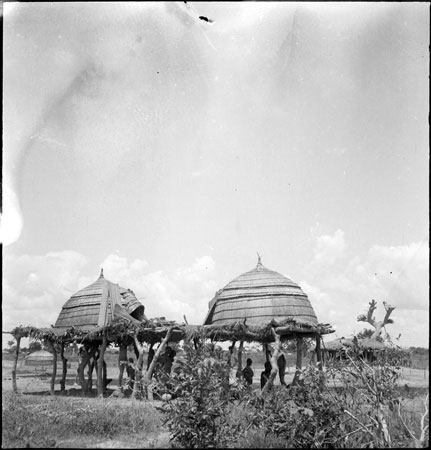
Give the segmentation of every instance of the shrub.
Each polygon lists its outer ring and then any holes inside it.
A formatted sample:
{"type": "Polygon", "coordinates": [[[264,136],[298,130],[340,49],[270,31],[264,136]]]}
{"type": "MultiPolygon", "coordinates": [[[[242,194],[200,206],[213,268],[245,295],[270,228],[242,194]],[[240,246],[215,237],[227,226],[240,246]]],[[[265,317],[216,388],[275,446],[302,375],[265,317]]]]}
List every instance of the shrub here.
{"type": "Polygon", "coordinates": [[[172,398],[163,409],[165,416],[164,424],[168,426],[173,444],[181,447],[198,448],[225,447],[236,440],[238,427],[232,425],[229,417],[230,407],[240,395],[242,390],[247,388],[241,384],[236,387],[229,387],[229,366],[221,349],[210,344],[200,346],[196,349],[190,344],[184,344],[184,359],[178,362],[176,369],[166,385],[160,383],[156,386],[160,396],[168,394],[172,398]]]}
{"type": "Polygon", "coordinates": [[[185,345],[184,361],[177,363],[177,369],[166,384],[157,384],[159,395],[170,399],[163,408],[165,416],[164,421],[171,433],[171,440],[175,446],[195,448],[222,447],[228,446],[254,448],[324,448],[415,447],[428,445],[428,417],[426,400],[420,412],[407,413],[398,382],[400,374],[399,360],[397,352],[387,352],[384,359],[372,364],[362,359],[358,351],[347,351],[346,360],[329,363],[324,371],[324,384],[321,371],[313,365],[302,370],[301,383],[288,389],[282,386],[274,386],[270,392],[263,396],[260,390],[248,389],[240,383],[236,386],[229,385],[229,367],[223,353],[211,344],[195,348],[185,345]]]}
{"type": "Polygon", "coordinates": [[[427,445],[428,440],[426,420],[418,427],[421,416],[416,414],[413,419],[417,427],[407,423],[403,418],[399,396],[400,391],[396,383],[399,377],[399,369],[390,364],[378,365],[371,365],[353,353],[347,352],[347,361],[335,363],[325,369],[326,384],[322,385],[320,372],[314,367],[309,367],[303,370],[302,383],[287,390],[280,388],[269,393],[260,404],[253,399],[248,400],[246,408],[248,419],[255,429],[260,429],[266,438],[273,436],[283,439],[286,447],[297,448],[333,448],[395,447],[427,445]]]}

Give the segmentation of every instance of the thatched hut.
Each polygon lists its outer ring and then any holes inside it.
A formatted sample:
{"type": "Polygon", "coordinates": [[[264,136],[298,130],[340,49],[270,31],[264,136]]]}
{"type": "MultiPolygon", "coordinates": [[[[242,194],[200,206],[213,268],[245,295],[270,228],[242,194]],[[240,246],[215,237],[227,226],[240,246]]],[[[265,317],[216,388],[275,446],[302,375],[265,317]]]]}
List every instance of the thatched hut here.
{"type": "Polygon", "coordinates": [[[118,317],[130,320],[132,322],[140,322],[146,319],[144,312],[145,308],[134,295],[133,291],[121,287],[104,278],[102,269],[99,277],[95,282],[80,290],[70,297],[63,306],[54,326],[56,328],[86,328],[106,326],[114,321],[118,317]]]}
{"type": "MultiPolygon", "coordinates": [[[[60,383],[62,392],[64,390],[68,364],[64,354],[65,346],[74,343],[83,344],[78,371],[79,381],[85,395],[91,390],[93,369],[97,367],[97,395],[102,395],[108,381],[106,377],[106,365],[104,361],[104,352],[109,344],[120,345],[127,353],[127,346],[133,343],[137,359],[136,376],[137,381],[143,376],[145,385],[150,384],[155,365],[169,342],[179,342],[195,327],[168,320],[164,317],[148,319],[145,315],[145,309],[130,289],[125,289],[103,277],[103,268],[97,281],[73,294],[64,304],[54,326],[47,328],[38,328],[31,326],[19,326],[12,330],[2,332],[12,334],[17,342],[12,378],[13,390],[17,393],[16,370],[21,339],[26,338],[41,340],[51,349],[53,357],[53,368],[51,380],[51,394],[54,395],[54,391],[57,367],[57,356],[60,355],[63,365],[63,374],[60,383]],[[144,349],[144,342],[151,345],[159,344],[151,362],[144,375],[142,373],[144,349]],[[84,370],[88,365],[87,380],[84,376],[84,370]]],[[[152,393],[148,390],[148,397],[152,399],[152,393]]],[[[134,389],[133,396],[138,394],[134,389]]]]}
{"type": "Polygon", "coordinates": [[[325,343],[323,349],[324,352],[329,359],[346,359],[346,350],[351,350],[356,349],[362,357],[369,361],[373,361],[377,359],[382,352],[387,348],[384,343],[375,339],[370,339],[368,338],[364,339],[346,338],[342,337],[325,343]]]}
{"type": "Polygon", "coordinates": [[[306,293],[302,290],[300,286],[289,278],[263,266],[260,255],[256,267],[232,280],[223,289],[219,290],[209,304],[209,310],[204,321],[204,327],[209,337],[216,340],[232,340],[234,345],[236,340],[240,340],[239,363],[239,371],[241,367],[241,356],[243,341],[261,341],[266,349],[267,360],[270,360],[273,368],[273,380],[277,371],[276,361],[280,348],[280,340],[297,339],[297,371],[295,375],[294,382],[298,381],[302,363],[302,341],[304,337],[311,337],[316,339],[316,345],[318,356],[318,362],[321,362],[320,345],[321,335],[334,332],[329,324],[320,324],[306,293]],[[274,355],[269,356],[267,343],[275,341],[274,355]]]}
{"type": "Polygon", "coordinates": [[[44,367],[51,366],[54,360],[54,355],[51,353],[45,350],[40,350],[29,354],[25,357],[24,362],[25,366],[40,366],[44,367]]]}
{"type": "MultiPolygon", "coordinates": [[[[108,382],[106,375],[106,364],[104,360],[104,353],[109,342],[109,335],[103,332],[99,333],[94,333],[103,330],[121,320],[131,324],[139,325],[145,319],[145,307],[137,299],[132,291],[121,287],[105,279],[102,268],[99,278],[94,282],[75,293],[64,304],[53,328],[55,334],[67,333],[72,330],[70,334],[75,336],[80,335],[79,341],[84,344],[82,349],[78,371],[79,381],[85,393],[92,389],[92,373],[97,365],[98,392],[102,393],[108,382]],[[88,365],[88,381],[84,376],[84,370],[88,365]]],[[[66,362],[63,354],[64,350],[64,341],[60,351],[63,362],[63,387],[67,369],[66,362]]],[[[133,341],[129,340],[125,345],[129,344],[133,341]]]]}

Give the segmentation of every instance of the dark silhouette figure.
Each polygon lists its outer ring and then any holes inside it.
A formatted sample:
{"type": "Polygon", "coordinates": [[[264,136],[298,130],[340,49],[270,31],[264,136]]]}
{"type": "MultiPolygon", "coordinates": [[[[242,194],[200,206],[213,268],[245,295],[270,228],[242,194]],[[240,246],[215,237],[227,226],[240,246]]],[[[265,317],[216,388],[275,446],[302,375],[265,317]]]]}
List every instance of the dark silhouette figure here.
{"type": "Polygon", "coordinates": [[[270,377],[272,367],[270,362],[268,361],[266,361],[264,366],[265,368],[265,369],[261,374],[261,389],[263,389],[265,385],[268,381],[270,377]]]}
{"type": "Polygon", "coordinates": [[[285,378],[286,364],[286,360],[284,354],[281,354],[277,360],[277,364],[279,372],[279,376],[281,385],[286,386],[285,378]]]}
{"type": "Polygon", "coordinates": [[[251,367],[252,363],[252,359],[248,357],[246,366],[243,370],[242,373],[244,378],[247,383],[247,384],[252,385],[254,372],[251,367]]]}

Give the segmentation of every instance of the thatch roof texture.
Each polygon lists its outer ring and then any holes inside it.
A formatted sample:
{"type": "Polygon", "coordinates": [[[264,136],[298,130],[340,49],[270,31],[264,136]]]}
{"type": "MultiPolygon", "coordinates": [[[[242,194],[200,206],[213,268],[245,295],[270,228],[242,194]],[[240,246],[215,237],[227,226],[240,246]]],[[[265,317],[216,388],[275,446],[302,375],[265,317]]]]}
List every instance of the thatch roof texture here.
{"type": "Polygon", "coordinates": [[[37,351],[30,354],[25,357],[25,365],[29,365],[33,366],[38,365],[47,365],[52,363],[54,359],[54,355],[45,350],[39,350],[41,351],[37,351]]]}
{"type": "Polygon", "coordinates": [[[95,282],[77,292],[64,304],[57,320],[54,326],[57,328],[81,328],[102,327],[108,325],[118,318],[122,318],[130,321],[136,323],[146,319],[144,313],[144,307],[136,298],[132,291],[120,287],[104,278],[102,269],[100,276],[95,282]]]}
{"type": "Polygon", "coordinates": [[[265,326],[273,320],[280,321],[290,318],[302,322],[317,325],[318,321],[315,313],[306,294],[302,290],[299,285],[288,278],[263,266],[260,257],[254,269],[243,274],[233,280],[217,293],[209,304],[209,310],[203,325],[228,325],[245,321],[247,326],[265,326]]]}
{"type": "MultiPolygon", "coordinates": [[[[354,348],[354,338],[337,338],[337,339],[326,342],[323,348],[328,351],[339,351],[345,348],[350,348],[350,349],[354,348]]],[[[384,350],[387,346],[383,343],[374,339],[357,339],[357,345],[360,349],[365,350],[384,350]]]]}

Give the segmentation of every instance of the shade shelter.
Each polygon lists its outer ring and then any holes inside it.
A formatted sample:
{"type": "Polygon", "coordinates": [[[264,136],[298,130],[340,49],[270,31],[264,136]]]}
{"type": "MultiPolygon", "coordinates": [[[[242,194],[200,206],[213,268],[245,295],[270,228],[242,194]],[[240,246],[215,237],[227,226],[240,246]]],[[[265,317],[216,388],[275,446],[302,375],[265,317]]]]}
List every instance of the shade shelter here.
{"type": "MultiPolygon", "coordinates": [[[[132,324],[139,324],[146,319],[144,312],[145,308],[136,298],[132,291],[121,287],[104,278],[102,269],[99,277],[96,281],[75,293],[66,301],[61,310],[54,327],[57,332],[71,329],[85,331],[89,334],[97,329],[103,329],[122,319],[132,324]]],[[[92,389],[92,373],[97,364],[98,392],[102,393],[107,384],[106,367],[104,360],[104,353],[109,342],[106,334],[99,337],[94,337],[87,336],[82,339],[83,346],[78,369],[78,379],[85,393],[92,389]],[[84,368],[88,366],[88,380],[84,380],[84,368]]],[[[61,350],[63,362],[63,379],[67,372],[63,353],[64,345],[61,350]]]]}
{"type": "Polygon", "coordinates": [[[306,294],[299,285],[289,278],[263,266],[260,256],[255,268],[235,278],[222,289],[218,291],[209,303],[209,309],[204,322],[204,327],[207,337],[222,341],[231,340],[234,346],[236,340],[240,342],[238,353],[239,359],[239,371],[242,367],[241,357],[243,341],[254,341],[261,342],[266,350],[266,358],[271,361],[272,369],[272,382],[277,372],[277,358],[280,350],[281,340],[297,339],[297,370],[295,374],[294,383],[298,381],[302,363],[302,356],[303,338],[310,337],[316,339],[317,359],[321,363],[320,343],[322,335],[334,332],[330,325],[319,323],[313,308],[306,294]],[[269,342],[276,342],[273,355],[268,355],[268,346],[269,342]]]}
{"type": "Polygon", "coordinates": [[[372,361],[376,359],[377,356],[387,348],[385,344],[375,339],[371,339],[367,338],[363,339],[346,338],[342,337],[325,343],[323,349],[325,354],[331,359],[341,359],[345,358],[345,351],[348,349],[352,349],[356,348],[365,359],[372,361]]]}
{"type": "Polygon", "coordinates": [[[85,395],[91,390],[93,369],[97,367],[97,393],[102,396],[106,383],[106,366],[104,362],[104,352],[109,344],[124,345],[134,344],[138,360],[136,374],[136,379],[142,375],[142,367],[144,348],[143,341],[152,345],[159,343],[151,364],[145,373],[144,380],[150,385],[152,373],[158,358],[162,353],[168,342],[177,342],[183,339],[193,326],[182,324],[167,320],[163,317],[150,319],[145,316],[145,309],[130,289],[126,289],[104,278],[102,269],[99,277],[96,281],[72,295],[64,304],[55,324],[49,328],[39,328],[31,326],[20,326],[10,331],[2,331],[13,335],[17,342],[12,378],[13,390],[17,393],[16,374],[16,367],[19,355],[20,342],[23,337],[42,341],[51,348],[53,359],[53,370],[51,380],[51,394],[54,394],[58,354],[63,362],[63,373],[61,381],[61,390],[65,391],[65,382],[67,371],[67,361],[64,355],[65,346],[75,342],[84,344],[78,371],[79,381],[85,395]],[[84,369],[88,366],[88,378],[85,380],[84,369]]]}
{"type": "Polygon", "coordinates": [[[54,355],[51,353],[45,350],[40,350],[29,354],[26,356],[24,362],[25,366],[42,366],[42,368],[49,366],[51,366],[54,360],[54,355]]]}

